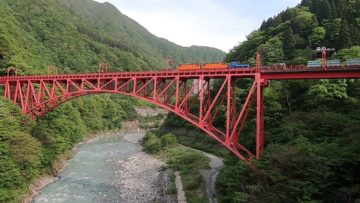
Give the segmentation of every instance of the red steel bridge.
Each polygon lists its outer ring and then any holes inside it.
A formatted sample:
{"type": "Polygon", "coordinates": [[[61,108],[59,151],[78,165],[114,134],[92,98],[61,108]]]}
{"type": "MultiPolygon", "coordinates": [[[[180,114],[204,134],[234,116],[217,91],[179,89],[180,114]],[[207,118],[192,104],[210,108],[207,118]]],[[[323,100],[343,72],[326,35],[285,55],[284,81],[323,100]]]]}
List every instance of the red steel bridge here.
{"type": "Polygon", "coordinates": [[[276,68],[268,67],[254,68],[199,70],[179,71],[181,70],[134,72],[115,72],[84,74],[47,75],[25,76],[8,76],[0,77],[0,84],[3,88],[5,97],[21,107],[23,113],[35,118],[41,117],[61,104],[74,98],[91,94],[112,93],[127,95],[147,101],[174,113],[202,130],[227,148],[239,158],[249,163],[254,158],[259,159],[264,147],[265,138],[264,133],[264,102],[263,91],[268,85],[270,80],[317,79],[360,78],[360,66],[329,67],[323,68],[309,68],[305,66],[282,67],[276,68]],[[256,101],[256,149],[252,152],[239,143],[239,138],[251,108],[256,101]],[[246,98],[240,98],[236,85],[236,81],[245,78],[251,79],[253,82],[246,98]],[[226,106],[226,121],[222,127],[215,127],[213,123],[219,112],[223,111],[226,106]],[[235,105],[238,100],[245,101],[241,107],[235,105]],[[217,89],[213,88],[215,81],[218,85],[217,89]],[[196,112],[191,108],[197,105],[196,112]]]}

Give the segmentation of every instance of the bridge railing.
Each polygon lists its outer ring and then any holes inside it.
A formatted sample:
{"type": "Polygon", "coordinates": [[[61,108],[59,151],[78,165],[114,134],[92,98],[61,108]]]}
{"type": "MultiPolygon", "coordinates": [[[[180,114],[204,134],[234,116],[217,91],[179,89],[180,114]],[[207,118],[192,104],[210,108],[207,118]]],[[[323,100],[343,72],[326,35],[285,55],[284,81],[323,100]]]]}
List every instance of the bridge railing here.
{"type": "Polygon", "coordinates": [[[244,68],[242,69],[221,69],[199,70],[167,70],[159,71],[161,70],[155,71],[143,71],[133,72],[135,71],[127,72],[117,72],[95,73],[88,73],[68,74],[60,75],[62,74],[48,75],[12,76],[8,76],[0,77],[0,82],[4,82],[7,80],[12,80],[43,79],[54,79],[54,78],[58,79],[89,78],[100,78],[113,76],[114,77],[142,77],[147,76],[151,77],[156,76],[173,76],[184,75],[188,76],[195,75],[193,76],[206,74],[210,75],[214,75],[237,74],[252,74],[256,73],[256,68],[244,68]]]}
{"type": "MultiPolygon", "coordinates": [[[[156,76],[182,76],[211,75],[239,74],[248,75],[253,75],[260,71],[255,67],[248,67],[250,68],[228,69],[221,69],[199,70],[167,70],[145,71],[133,72],[135,71],[127,72],[117,72],[95,73],[88,73],[68,74],[60,75],[62,74],[48,75],[18,76],[6,76],[0,77],[0,84],[4,84],[8,80],[24,80],[33,79],[37,80],[56,79],[70,79],[79,78],[77,79],[86,78],[91,78],[118,77],[142,77],[147,76],[151,77],[156,76]]],[[[288,65],[286,66],[265,66],[261,67],[260,72],[261,73],[295,72],[328,71],[345,71],[358,70],[360,69],[360,65],[344,66],[313,67],[309,67],[305,65],[288,65]]]]}
{"type": "Polygon", "coordinates": [[[342,70],[346,71],[347,70],[360,69],[360,65],[346,66],[336,66],[316,67],[309,67],[305,65],[288,65],[284,66],[270,66],[262,67],[261,72],[285,72],[283,73],[290,72],[303,72],[310,71],[308,72],[315,71],[335,71],[342,70]]]}

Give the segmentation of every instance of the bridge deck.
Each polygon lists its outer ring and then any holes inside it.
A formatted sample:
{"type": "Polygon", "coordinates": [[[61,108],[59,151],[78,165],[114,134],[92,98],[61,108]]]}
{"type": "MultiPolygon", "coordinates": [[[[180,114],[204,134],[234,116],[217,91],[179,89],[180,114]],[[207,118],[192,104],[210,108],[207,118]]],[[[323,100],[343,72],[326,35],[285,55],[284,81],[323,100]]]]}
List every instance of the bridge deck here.
{"type": "Polygon", "coordinates": [[[229,74],[235,77],[241,78],[255,78],[256,73],[260,72],[261,78],[271,80],[301,79],[310,79],[343,78],[360,78],[360,65],[355,66],[332,67],[322,68],[309,68],[305,66],[293,66],[285,68],[264,67],[259,69],[253,67],[249,68],[233,69],[224,69],[202,70],[189,70],[185,71],[175,70],[151,71],[127,72],[90,73],[73,74],[53,75],[43,75],[21,76],[0,77],[0,84],[10,81],[43,80],[51,80],[55,79],[59,80],[74,79],[87,79],[110,78],[115,77],[120,78],[143,77],[174,77],[179,76],[189,78],[195,78],[201,75],[208,77],[222,77],[225,75],[229,74]]]}

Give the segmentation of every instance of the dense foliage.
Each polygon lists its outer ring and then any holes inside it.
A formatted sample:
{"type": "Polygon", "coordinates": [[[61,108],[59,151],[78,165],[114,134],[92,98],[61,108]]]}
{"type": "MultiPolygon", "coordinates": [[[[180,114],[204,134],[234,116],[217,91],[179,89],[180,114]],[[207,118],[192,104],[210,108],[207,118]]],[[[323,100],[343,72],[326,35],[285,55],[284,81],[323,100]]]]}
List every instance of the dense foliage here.
{"type": "MultiPolygon", "coordinates": [[[[48,64],[59,66],[59,73],[80,72],[92,72],[97,71],[97,62],[109,62],[111,71],[132,70],[143,70],[166,67],[165,59],[172,56],[176,63],[221,61],[225,54],[219,50],[207,47],[182,47],[153,35],[140,25],[120,12],[113,6],[107,3],[102,4],[88,0],[0,0],[0,75],[4,75],[7,67],[14,66],[20,70],[20,74],[45,74],[48,64]]],[[[61,157],[88,134],[106,130],[119,129],[123,120],[136,119],[136,113],[132,107],[138,103],[134,100],[117,95],[103,95],[80,98],[66,103],[44,117],[36,121],[23,117],[18,108],[14,106],[7,100],[0,98],[0,202],[19,202],[31,181],[45,173],[54,174],[54,162],[61,157]]],[[[169,145],[172,139],[164,141],[169,145]]]]}
{"type": "Polygon", "coordinates": [[[275,63],[286,62],[290,64],[304,64],[312,57],[314,49],[319,46],[324,46],[338,50],[351,47],[360,44],[360,0],[303,0],[299,6],[287,9],[276,16],[270,18],[263,22],[259,30],[256,30],[247,36],[247,40],[234,47],[226,57],[227,61],[237,60],[254,64],[256,51],[261,51],[264,64],[271,65],[275,63]]]}
{"type": "MultiPolygon", "coordinates": [[[[322,80],[270,82],[270,86],[265,91],[265,112],[266,146],[261,160],[253,162],[257,170],[253,170],[244,163],[231,154],[225,155],[221,153],[217,153],[225,158],[224,165],[217,179],[218,201],[224,202],[360,202],[360,180],[358,175],[360,170],[360,80],[356,80],[322,80]]],[[[298,63],[303,64],[315,57],[312,50],[319,46],[336,47],[336,53],[331,57],[343,60],[351,58],[360,58],[359,23],[359,10],[360,1],[342,0],[304,0],[299,6],[285,10],[278,15],[265,21],[260,28],[249,35],[247,40],[235,47],[226,57],[227,61],[239,60],[245,62],[254,63],[256,50],[262,53],[263,63],[267,65],[283,62],[294,64],[298,63]]],[[[175,131],[179,142],[213,153],[217,152],[219,145],[209,140],[206,135],[202,134],[176,116],[170,115],[165,122],[164,131],[171,128],[175,131]]],[[[240,138],[241,143],[254,151],[255,141],[255,109],[252,109],[240,138]]],[[[239,80],[236,85],[240,97],[238,103],[240,108],[248,91],[251,81],[239,80]]],[[[225,112],[221,110],[214,123],[218,128],[223,128],[225,119],[225,112]]],[[[214,84],[214,93],[219,88],[214,84]]]]}
{"type": "MultiPolygon", "coordinates": [[[[298,81],[272,82],[265,92],[265,114],[266,146],[262,159],[254,163],[257,169],[253,171],[242,162],[233,157],[226,158],[224,166],[218,178],[217,186],[221,202],[355,202],[360,201],[360,180],[358,176],[360,169],[360,161],[359,157],[360,149],[360,80],[321,80],[319,81],[298,81]]],[[[299,6],[285,10],[276,16],[264,21],[260,29],[255,31],[249,35],[247,40],[236,47],[226,56],[227,60],[247,60],[252,63],[254,54],[257,50],[262,53],[263,61],[266,65],[282,62],[303,64],[315,57],[312,50],[319,46],[335,47],[337,51],[333,57],[343,60],[351,58],[360,58],[359,22],[360,16],[360,0],[303,0],[299,6]]],[[[250,130],[255,123],[250,120],[245,128],[242,141],[249,146],[254,146],[254,140],[250,130]]],[[[243,83],[242,87],[246,89],[247,85],[243,83]]]]}
{"type": "Polygon", "coordinates": [[[192,46],[188,48],[179,46],[173,43],[155,36],[133,20],[122,14],[113,6],[107,3],[102,4],[88,0],[39,0],[35,1],[29,0],[1,0],[0,5],[1,28],[0,37],[0,67],[4,68],[11,65],[20,68],[22,74],[44,73],[49,64],[58,66],[61,72],[84,72],[95,71],[98,62],[104,61],[110,63],[112,70],[141,70],[167,67],[165,59],[172,56],[176,63],[221,61],[225,54],[221,51],[213,48],[192,46]]]}
{"type": "Polygon", "coordinates": [[[177,140],[175,136],[171,133],[162,134],[162,133],[158,131],[148,132],[144,138],[142,144],[147,152],[157,155],[164,158],[170,168],[174,171],[179,171],[184,188],[183,188],[186,196],[187,202],[192,203],[203,203],[208,202],[208,199],[205,188],[205,182],[201,173],[201,169],[207,169],[208,167],[209,161],[207,157],[199,152],[189,148],[179,145],[177,140]]]}
{"type": "MultiPolygon", "coordinates": [[[[360,161],[359,157],[360,147],[360,96],[360,80],[322,80],[320,81],[303,81],[271,82],[272,86],[266,90],[265,98],[266,102],[265,116],[266,142],[266,148],[260,161],[254,163],[258,170],[253,171],[242,162],[231,157],[227,157],[225,164],[218,178],[217,186],[222,202],[302,202],[306,201],[325,202],[351,202],[360,199],[359,187],[360,181],[357,175],[360,169],[360,161]]],[[[253,134],[245,131],[244,137],[252,144],[248,146],[254,146],[253,134]]],[[[247,125],[254,126],[255,122],[249,122],[247,125]]]]}
{"type": "Polygon", "coordinates": [[[104,96],[92,96],[66,103],[51,113],[36,122],[21,114],[18,108],[5,99],[0,98],[0,185],[0,202],[16,202],[20,201],[21,196],[27,189],[28,184],[34,179],[45,172],[52,173],[57,172],[52,169],[53,163],[85,137],[85,135],[99,131],[115,129],[119,128],[124,119],[134,118],[136,115],[133,107],[133,103],[118,96],[102,95],[104,96]]]}

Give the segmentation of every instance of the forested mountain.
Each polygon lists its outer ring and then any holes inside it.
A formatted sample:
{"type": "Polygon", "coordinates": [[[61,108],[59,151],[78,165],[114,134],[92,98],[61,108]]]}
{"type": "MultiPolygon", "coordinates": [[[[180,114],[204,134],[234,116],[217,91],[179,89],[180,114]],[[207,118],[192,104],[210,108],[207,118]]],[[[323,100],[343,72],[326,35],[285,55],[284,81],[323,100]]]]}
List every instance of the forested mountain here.
{"type": "Polygon", "coordinates": [[[135,70],[160,69],[166,66],[165,59],[169,57],[173,58],[177,64],[182,63],[201,62],[222,61],[225,53],[217,49],[206,47],[182,47],[153,35],[135,21],[122,14],[112,5],[108,3],[99,3],[89,0],[38,0],[34,1],[28,0],[2,0],[0,4],[0,25],[1,29],[0,40],[0,67],[4,68],[11,65],[20,68],[23,74],[32,73],[44,73],[48,64],[60,66],[60,72],[81,72],[94,71],[98,62],[103,61],[110,63],[112,70],[135,70]]]}
{"type": "MultiPolygon", "coordinates": [[[[261,161],[254,161],[257,170],[251,170],[242,162],[231,156],[225,160],[225,165],[218,177],[217,184],[221,202],[360,202],[360,180],[358,176],[360,169],[360,79],[354,80],[344,80],[270,81],[270,86],[265,91],[265,122],[266,146],[261,161]]],[[[337,49],[333,57],[343,60],[351,58],[360,58],[360,0],[303,0],[297,7],[289,8],[277,15],[263,22],[260,29],[252,32],[245,41],[236,46],[226,57],[227,61],[239,60],[254,63],[254,58],[256,51],[260,51],[264,65],[269,65],[281,62],[292,64],[306,64],[306,61],[314,59],[314,49],[319,46],[324,46],[337,49]]],[[[241,138],[243,143],[253,146],[255,141],[253,131],[254,119],[246,124],[245,131],[241,138]]],[[[238,88],[248,88],[250,84],[242,83],[238,88]]]]}
{"type": "MultiPolygon", "coordinates": [[[[312,54],[314,49],[319,46],[325,46],[330,48],[334,48],[338,51],[345,48],[349,48],[360,44],[360,0],[303,0],[299,6],[293,8],[289,8],[279,14],[264,21],[259,29],[254,31],[247,36],[247,40],[234,47],[226,57],[226,61],[237,60],[245,62],[254,63],[255,52],[259,50],[262,54],[264,64],[269,65],[274,63],[285,62],[292,64],[305,64],[308,60],[312,59],[312,54]]],[[[359,48],[354,48],[349,57],[355,57],[359,53],[359,48]]],[[[345,59],[342,52],[338,52],[335,58],[345,59]]]]}
{"type": "MultiPolygon", "coordinates": [[[[224,165],[216,181],[218,202],[228,203],[233,202],[354,202],[360,201],[360,130],[360,79],[341,80],[305,80],[271,81],[269,87],[265,88],[265,129],[266,145],[261,159],[252,161],[255,170],[239,160],[212,139],[173,114],[169,115],[162,128],[165,133],[170,129],[175,133],[179,142],[202,150],[217,154],[224,157],[224,165]]],[[[266,65],[282,62],[290,64],[306,64],[306,61],[314,59],[314,50],[318,46],[325,46],[337,49],[332,58],[338,58],[343,61],[350,58],[360,58],[359,24],[360,0],[304,0],[297,7],[289,8],[277,15],[265,21],[259,29],[252,32],[245,41],[234,47],[226,57],[226,61],[237,61],[255,63],[255,55],[258,50],[262,55],[262,63],[266,65]]],[[[240,142],[254,152],[255,140],[256,112],[253,106],[240,137],[240,142]]],[[[248,80],[238,80],[236,85],[237,91],[242,92],[237,107],[241,108],[252,82],[248,80]]],[[[225,105],[215,120],[214,125],[220,128],[224,126],[226,116],[225,105]]],[[[217,91],[215,83],[213,92],[217,91]]]]}
{"type": "MultiPolygon", "coordinates": [[[[20,69],[20,74],[46,74],[48,64],[59,66],[59,73],[97,72],[97,62],[109,62],[111,71],[131,70],[133,71],[165,68],[165,58],[171,57],[178,63],[222,61],[225,55],[222,51],[213,48],[192,46],[188,48],[182,47],[153,35],[140,25],[122,14],[113,6],[107,3],[102,4],[87,0],[0,0],[0,75],[4,75],[6,67],[14,66],[20,69]]],[[[44,117],[35,121],[21,114],[19,108],[15,106],[5,98],[0,98],[0,202],[21,202],[22,196],[27,193],[29,184],[35,179],[43,174],[56,175],[56,160],[65,156],[67,151],[72,149],[74,145],[91,133],[107,130],[120,129],[122,121],[136,119],[136,114],[132,106],[139,104],[136,100],[115,95],[97,95],[80,98],[66,103],[44,117]]]]}

